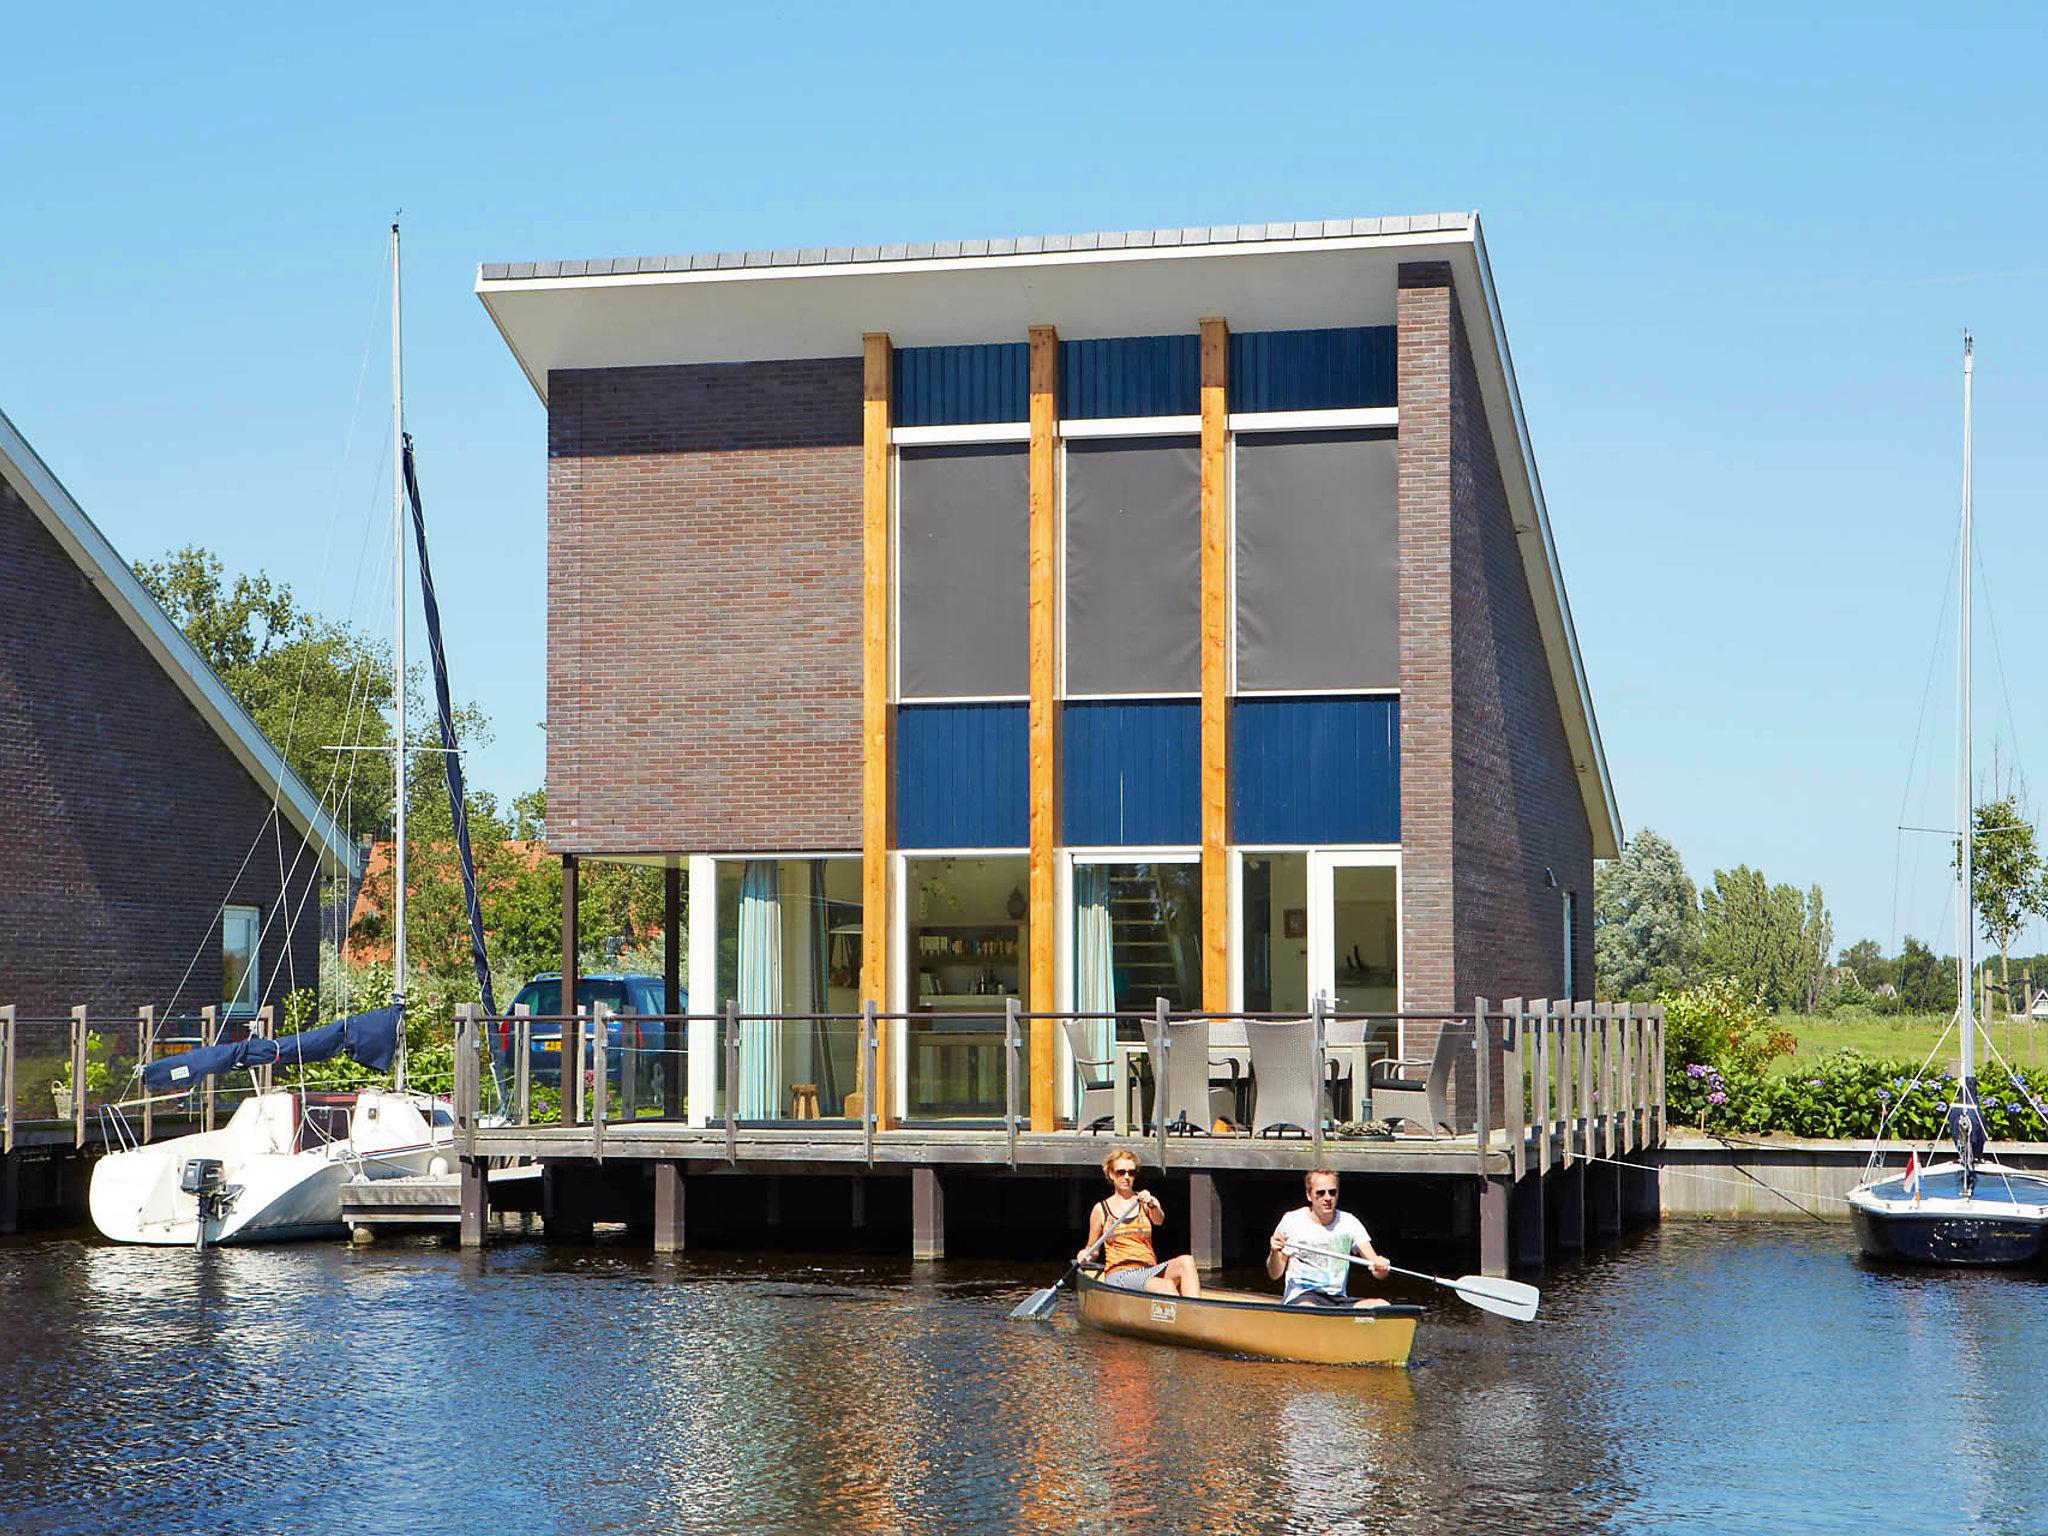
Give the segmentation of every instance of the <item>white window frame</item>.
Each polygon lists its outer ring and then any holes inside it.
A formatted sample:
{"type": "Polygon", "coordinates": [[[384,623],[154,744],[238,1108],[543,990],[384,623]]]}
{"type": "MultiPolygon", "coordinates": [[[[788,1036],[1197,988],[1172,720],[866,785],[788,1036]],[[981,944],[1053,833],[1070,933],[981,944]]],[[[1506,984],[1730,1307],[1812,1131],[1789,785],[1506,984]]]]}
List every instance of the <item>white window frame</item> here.
{"type": "Polygon", "coordinates": [[[909,972],[912,958],[908,952],[907,865],[911,859],[946,858],[958,859],[1015,858],[1023,860],[1028,878],[1031,851],[1026,847],[907,849],[890,850],[888,1003],[883,1011],[904,1017],[883,1023],[894,1048],[888,1052],[891,1100],[897,1124],[905,1124],[908,1117],[908,1089],[906,1024],[910,1006],[909,972]]]}
{"type": "MultiPolygon", "coordinates": [[[[1310,997],[1334,985],[1334,929],[1330,898],[1332,873],[1339,867],[1387,867],[1395,872],[1396,937],[1400,947],[1396,972],[1396,1013],[1405,1012],[1405,987],[1407,960],[1401,846],[1396,844],[1249,844],[1232,846],[1229,874],[1231,910],[1235,918],[1228,939],[1231,1005],[1235,1012],[1244,1010],[1243,872],[1245,858],[1289,854],[1305,854],[1307,890],[1307,989],[1310,997]]],[[[1397,1054],[1406,1055],[1406,1020],[1397,1025],[1397,1054]]]]}
{"type": "Polygon", "coordinates": [[[1029,702],[1029,691],[1020,694],[904,697],[901,680],[902,651],[900,586],[902,569],[900,515],[900,446],[967,446],[1029,442],[1029,424],[998,423],[952,426],[895,428],[890,434],[888,535],[890,548],[889,613],[889,706],[1029,702]]]}
{"type": "Polygon", "coordinates": [[[262,909],[258,906],[242,904],[224,904],[221,913],[222,958],[224,967],[227,959],[227,939],[229,924],[236,921],[246,922],[249,942],[249,963],[234,999],[223,999],[222,1014],[235,1017],[248,1017],[258,1012],[261,993],[261,945],[263,933],[262,909]]]}

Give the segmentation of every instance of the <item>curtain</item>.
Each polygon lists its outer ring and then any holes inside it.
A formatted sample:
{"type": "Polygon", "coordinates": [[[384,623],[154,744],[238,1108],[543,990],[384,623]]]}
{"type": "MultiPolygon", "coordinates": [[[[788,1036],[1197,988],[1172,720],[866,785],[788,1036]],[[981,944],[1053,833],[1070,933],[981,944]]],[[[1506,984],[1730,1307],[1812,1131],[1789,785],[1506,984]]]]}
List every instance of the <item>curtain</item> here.
{"type": "MultiPolygon", "coordinates": [[[[784,1012],[779,864],[771,860],[748,860],[742,870],[738,928],[738,1000],[741,1015],[779,1015],[784,1012]]],[[[775,1118],[781,1114],[782,1024],[743,1019],[739,1047],[739,1117],[753,1119],[775,1118]]]]}
{"type": "MultiPolygon", "coordinates": [[[[1083,1013],[1113,1011],[1115,996],[1110,898],[1110,866],[1076,863],[1073,871],[1076,908],[1074,933],[1075,953],[1075,1011],[1083,1013]]],[[[1098,1060],[1107,1059],[1115,1028],[1112,1020],[1089,1021],[1084,1027],[1090,1055],[1098,1060]]]]}

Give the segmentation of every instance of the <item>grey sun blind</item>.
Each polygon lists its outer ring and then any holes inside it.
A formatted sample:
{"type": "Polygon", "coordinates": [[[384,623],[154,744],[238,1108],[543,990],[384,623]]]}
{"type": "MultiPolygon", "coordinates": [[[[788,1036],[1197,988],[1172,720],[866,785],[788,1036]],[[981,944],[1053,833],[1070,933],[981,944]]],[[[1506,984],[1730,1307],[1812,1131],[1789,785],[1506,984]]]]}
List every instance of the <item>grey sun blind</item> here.
{"type": "Polygon", "coordinates": [[[1067,692],[1073,695],[1182,693],[1199,691],[1200,561],[1198,444],[1189,438],[1074,440],[1067,448],[1066,567],[1067,692]]]}
{"type": "Polygon", "coordinates": [[[1241,691],[1393,688],[1399,686],[1397,475],[1396,445],[1390,433],[1245,434],[1236,441],[1237,677],[1241,691]]]}
{"type": "Polygon", "coordinates": [[[1027,446],[1021,444],[904,448],[899,455],[898,510],[899,546],[900,696],[906,699],[1022,696],[1028,693],[1029,502],[1027,446]]]}

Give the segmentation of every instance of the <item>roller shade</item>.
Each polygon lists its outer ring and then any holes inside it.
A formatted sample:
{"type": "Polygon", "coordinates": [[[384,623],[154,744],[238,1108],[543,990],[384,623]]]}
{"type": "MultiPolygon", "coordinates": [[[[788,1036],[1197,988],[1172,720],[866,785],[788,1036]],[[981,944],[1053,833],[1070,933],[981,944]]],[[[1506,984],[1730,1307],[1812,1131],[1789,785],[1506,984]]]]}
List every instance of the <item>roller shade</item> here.
{"type": "Polygon", "coordinates": [[[1200,563],[1198,446],[1192,438],[1075,440],[1067,449],[1066,599],[1067,603],[1067,691],[1070,695],[1192,693],[1199,690],[1200,563]]]}
{"type": "Polygon", "coordinates": [[[1021,443],[902,449],[899,458],[899,533],[900,695],[903,699],[1020,696],[1028,692],[1029,501],[1027,448],[1021,443]]]}
{"type": "Polygon", "coordinates": [[[1240,691],[1389,688],[1399,687],[1398,474],[1395,443],[1390,433],[1356,433],[1241,435],[1236,444],[1237,677],[1240,691]]]}

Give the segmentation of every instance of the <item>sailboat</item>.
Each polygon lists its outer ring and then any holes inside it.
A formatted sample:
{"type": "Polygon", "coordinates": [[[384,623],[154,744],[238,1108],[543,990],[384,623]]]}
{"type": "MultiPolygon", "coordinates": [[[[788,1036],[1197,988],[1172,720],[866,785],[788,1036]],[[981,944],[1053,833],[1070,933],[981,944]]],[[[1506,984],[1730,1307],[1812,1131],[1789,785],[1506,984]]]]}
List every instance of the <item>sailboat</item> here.
{"type": "MultiPolygon", "coordinates": [[[[184,1093],[208,1076],[278,1064],[292,1066],[346,1055],[370,1071],[393,1071],[393,1088],[327,1093],[285,1088],[259,1091],[238,1107],[225,1127],[147,1145],[127,1144],[95,1164],[89,1192],[90,1215],[102,1235],[116,1242],[182,1246],[341,1236],[343,1190],[351,1181],[446,1173],[454,1164],[455,1119],[447,1099],[405,1088],[403,995],[388,1005],[277,1039],[255,1036],[155,1060],[140,1071],[144,1093],[184,1093]]],[[[453,814],[474,962],[485,1009],[495,1015],[465,810],[463,784],[411,437],[403,431],[399,227],[391,226],[394,567],[396,595],[394,665],[396,791],[394,825],[393,973],[401,988],[406,974],[406,755],[405,654],[407,509],[415,537],[439,713],[442,758],[453,814]]]]}
{"type": "Polygon", "coordinates": [[[1883,1174],[1858,1185],[1848,1196],[1858,1245],[1867,1256],[1926,1264],[1976,1267],[2024,1265],[2041,1260],[2048,1237],[2048,1177],[1985,1159],[1986,1133],[1975,1073],[1977,1022],[1973,1003],[1974,937],[1971,735],[1971,474],[1972,342],[1964,338],[1963,460],[1961,510],[1958,779],[1958,942],[1956,1023],[1960,1033],[1960,1080],[1946,1119],[1955,1158],[1920,1169],[1916,1150],[1905,1171],[1883,1174]]]}

